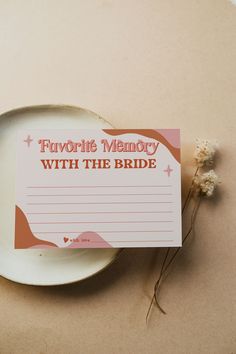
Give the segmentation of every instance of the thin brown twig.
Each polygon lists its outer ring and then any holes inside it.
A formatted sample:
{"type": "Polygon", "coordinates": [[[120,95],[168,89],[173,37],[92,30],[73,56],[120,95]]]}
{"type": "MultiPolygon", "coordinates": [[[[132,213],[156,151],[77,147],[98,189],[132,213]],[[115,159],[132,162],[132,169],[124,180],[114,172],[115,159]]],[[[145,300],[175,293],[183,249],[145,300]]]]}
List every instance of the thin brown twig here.
{"type": "MultiPolygon", "coordinates": [[[[159,304],[157,300],[155,295],[156,293],[155,289],[157,285],[160,278],[160,275],[159,278],[156,283],[154,289],[154,294],[150,303],[146,316],[146,323],[147,323],[150,312],[153,305],[154,299],[156,302],[156,304],[160,311],[164,314],[166,314],[166,313],[159,304]]],[[[163,261],[161,269],[160,274],[161,275],[163,271],[165,265],[170,251],[170,248],[168,248],[163,261]]]]}
{"type": "MultiPolygon", "coordinates": [[[[160,306],[157,296],[157,293],[160,287],[161,282],[163,278],[164,273],[165,273],[174,260],[181,248],[178,248],[173,255],[168,263],[166,267],[165,266],[170,252],[170,248],[168,248],[165,255],[160,272],[158,279],[155,284],[154,289],[154,293],[149,306],[146,316],[146,323],[147,323],[149,315],[153,305],[155,299],[155,302],[159,310],[164,314],[166,314],[165,310],[160,306]]],[[[186,198],[182,209],[182,216],[192,196],[194,179],[198,173],[199,169],[199,167],[197,167],[193,176],[191,185],[190,187],[186,198]]],[[[191,218],[191,224],[190,228],[185,237],[183,240],[183,244],[192,231],[196,212],[199,206],[196,205],[193,211],[191,218]]]]}
{"type": "MultiPolygon", "coordinates": [[[[147,312],[146,319],[146,323],[147,323],[151,309],[155,299],[155,302],[159,310],[164,314],[166,314],[165,310],[160,306],[157,296],[158,295],[158,291],[160,291],[160,286],[165,274],[171,265],[174,261],[179,252],[182,248],[180,246],[174,253],[167,264],[166,266],[166,263],[170,252],[170,248],[168,248],[164,258],[158,280],[156,281],[154,289],[154,294],[151,301],[147,312]]],[[[201,197],[200,197],[193,210],[191,217],[191,224],[189,229],[183,240],[183,245],[189,236],[192,232],[194,228],[194,225],[197,214],[198,209],[200,205],[201,199],[201,197]]],[[[197,171],[194,175],[196,176],[197,171]]]]}
{"type": "Polygon", "coordinates": [[[192,182],[190,187],[186,198],[182,209],[182,214],[183,214],[185,210],[188,205],[192,195],[193,189],[194,178],[197,176],[199,169],[199,167],[197,167],[192,179],[192,182]]]}
{"type": "MultiPolygon", "coordinates": [[[[199,197],[199,199],[194,208],[191,218],[191,224],[189,229],[186,235],[183,240],[183,245],[192,232],[194,228],[194,224],[196,219],[197,213],[198,210],[200,205],[201,199],[201,197],[199,197]]],[[[180,251],[183,248],[179,247],[174,253],[170,259],[168,263],[163,271],[161,275],[161,279],[158,282],[158,286],[157,284],[156,290],[157,292],[160,288],[160,285],[161,281],[169,268],[174,261],[177,255],[180,251]]]]}

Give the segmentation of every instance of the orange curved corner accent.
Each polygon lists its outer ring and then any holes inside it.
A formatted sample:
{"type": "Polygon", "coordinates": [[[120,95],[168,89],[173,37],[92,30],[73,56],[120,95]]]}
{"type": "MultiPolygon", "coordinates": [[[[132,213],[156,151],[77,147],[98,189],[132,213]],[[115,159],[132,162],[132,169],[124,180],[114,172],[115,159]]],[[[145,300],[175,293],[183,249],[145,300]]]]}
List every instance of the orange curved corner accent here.
{"type": "Polygon", "coordinates": [[[171,145],[167,139],[156,130],[152,129],[103,129],[104,132],[110,135],[114,136],[134,133],[132,134],[137,134],[150,138],[154,139],[166,146],[176,160],[180,163],[180,149],[175,147],[171,145]]]}
{"type": "Polygon", "coordinates": [[[18,249],[25,249],[38,246],[37,248],[41,248],[40,247],[44,248],[44,246],[50,246],[57,247],[57,245],[51,242],[41,240],[35,237],[31,231],[28,221],[23,211],[17,206],[16,205],[15,214],[15,248],[18,249]]]}

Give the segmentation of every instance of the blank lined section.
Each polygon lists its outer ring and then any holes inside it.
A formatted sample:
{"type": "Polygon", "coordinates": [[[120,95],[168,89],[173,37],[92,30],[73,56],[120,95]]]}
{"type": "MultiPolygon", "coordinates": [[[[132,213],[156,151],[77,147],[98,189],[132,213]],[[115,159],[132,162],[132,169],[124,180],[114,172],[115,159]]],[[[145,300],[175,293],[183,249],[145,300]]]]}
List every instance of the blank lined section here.
{"type": "Polygon", "coordinates": [[[57,234],[67,234],[75,235],[83,232],[92,231],[101,234],[111,235],[118,234],[117,244],[125,239],[125,235],[130,234],[135,241],[135,235],[142,233],[146,233],[151,240],[158,233],[169,234],[168,240],[171,240],[173,230],[172,191],[172,186],[168,184],[165,185],[97,185],[90,186],[86,185],[76,186],[27,186],[26,191],[25,198],[27,209],[26,213],[32,232],[36,234],[46,234],[50,235],[57,234]]]}

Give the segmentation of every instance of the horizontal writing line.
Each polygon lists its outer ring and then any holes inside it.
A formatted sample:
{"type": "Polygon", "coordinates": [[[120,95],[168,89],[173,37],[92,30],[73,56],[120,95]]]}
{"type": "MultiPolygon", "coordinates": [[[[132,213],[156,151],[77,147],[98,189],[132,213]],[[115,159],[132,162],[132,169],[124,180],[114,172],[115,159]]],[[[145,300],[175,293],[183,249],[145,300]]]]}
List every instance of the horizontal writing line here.
{"type": "Polygon", "coordinates": [[[119,193],[117,194],[78,194],[80,195],[72,194],[66,194],[52,195],[54,194],[46,195],[41,195],[43,194],[37,195],[27,195],[27,197],[81,197],[86,196],[84,197],[91,196],[163,196],[172,195],[172,193],[134,193],[130,194],[124,193],[119,193]]]}
{"type": "Polygon", "coordinates": [[[158,221],[154,220],[156,221],[97,221],[99,222],[94,221],[92,222],[88,221],[84,222],[85,221],[79,222],[32,222],[28,223],[31,225],[36,224],[44,224],[42,225],[51,224],[115,224],[113,223],[118,224],[129,223],[133,224],[138,223],[169,223],[174,222],[170,220],[164,221],[158,221]]]}
{"type": "Polygon", "coordinates": [[[83,185],[79,186],[27,186],[28,189],[51,188],[89,188],[113,188],[122,187],[126,188],[133,187],[131,188],[139,187],[137,188],[146,187],[171,187],[171,185],[89,185],[83,185]]]}
{"type": "Polygon", "coordinates": [[[173,202],[161,201],[157,201],[159,202],[88,202],[82,203],[84,202],[78,203],[63,203],[65,202],[60,203],[54,202],[56,203],[26,203],[29,205],[69,205],[90,204],[88,205],[95,204],[159,204],[161,203],[168,204],[173,202]]]}
{"type": "Polygon", "coordinates": [[[69,215],[88,214],[146,214],[165,213],[172,213],[172,211],[129,211],[125,212],[125,211],[120,212],[116,212],[104,211],[99,212],[95,211],[97,212],[31,212],[26,214],[29,215],[69,215]]]}
{"type": "MultiPolygon", "coordinates": [[[[166,239],[168,240],[164,239],[166,240],[106,240],[106,242],[111,243],[131,243],[136,242],[134,243],[150,242],[171,242],[175,241],[172,239],[170,240],[166,239]]],[[[105,244],[104,243],[103,239],[102,241],[90,241],[88,242],[89,244],[94,243],[96,244],[99,243],[105,244]]]]}
{"type": "MultiPolygon", "coordinates": [[[[95,231],[93,232],[100,233],[146,233],[165,232],[173,232],[173,230],[156,230],[150,231],[152,230],[148,230],[140,231],[142,230],[129,231],[131,230],[125,231],[126,230],[118,231],[114,230],[108,231],[103,231],[99,230],[101,231],[95,231]]],[[[38,234],[67,234],[71,233],[73,234],[78,233],[82,233],[87,231],[69,231],[47,232],[43,232],[33,231],[33,233],[38,234]]]]}
{"type": "MultiPolygon", "coordinates": [[[[114,243],[118,242],[125,243],[130,243],[135,242],[135,243],[139,242],[137,243],[146,242],[173,242],[174,240],[172,239],[170,240],[125,240],[127,241],[123,240],[106,240],[106,242],[110,243],[114,243]]],[[[89,243],[104,243],[104,241],[89,241],[89,243]]]]}

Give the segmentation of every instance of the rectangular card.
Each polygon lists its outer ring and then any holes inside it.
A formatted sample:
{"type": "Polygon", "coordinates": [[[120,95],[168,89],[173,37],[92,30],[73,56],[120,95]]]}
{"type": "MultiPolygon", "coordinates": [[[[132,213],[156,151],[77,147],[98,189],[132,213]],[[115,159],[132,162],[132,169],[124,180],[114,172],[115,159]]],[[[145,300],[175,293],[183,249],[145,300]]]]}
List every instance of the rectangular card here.
{"type": "Polygon", "coordinates": [[[172,247],[181,246],[181,177],[180,154],[180,129],[111,129],[63,130],[51,129],[49,130],[26,130],[19,132],[17,139],[16,202],[15,233],[15,248],[50,248],[54,247],[65,248],[153,247],[172,247]]]}

